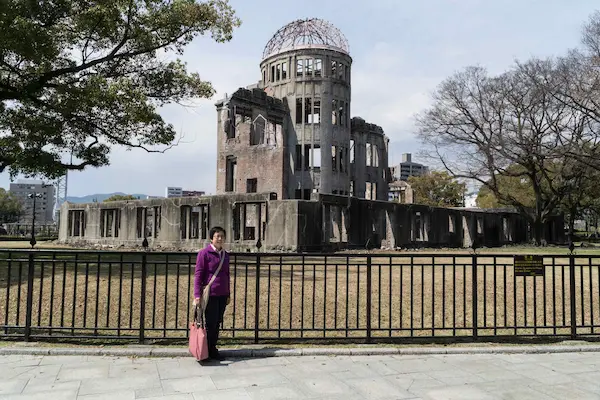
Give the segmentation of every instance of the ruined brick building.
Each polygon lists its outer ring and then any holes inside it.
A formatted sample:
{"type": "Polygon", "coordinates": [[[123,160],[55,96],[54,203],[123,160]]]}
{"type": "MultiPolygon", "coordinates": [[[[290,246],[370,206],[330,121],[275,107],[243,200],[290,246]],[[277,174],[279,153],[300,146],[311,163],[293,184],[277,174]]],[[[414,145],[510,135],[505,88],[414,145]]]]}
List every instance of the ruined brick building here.
{"type": "Polygon", "coordinates": [[[280,29],[267,43],[260,66],[262,80],[248,89],[241,89],[217,103],[218,123],[218,159],[217,194],[268,192],[276,193],[278,199],[310,199],[312,193],[352,196],[373,200],[386,200],[388,176],[388,140],[381,127],[366,122],[359,117],[351,118],[351,77],[352,59],[349,54],[348,43],[343,34],[328,22],[317,19],[295,21],[280,29]]]}
{"type": "MultiPolygon", "coordinates": [[[[80,204],[63,203],[58,238],[64,243],[135,247],[147,243],[149,247],[188,250],[198,249],[207,241],[210,227],[218,224],[226,229],[228,246],[231,250],[292,251],[319,251],[383,246],[389,248],[440,246],[454,247],[469,246],[475,241],[482,246],[493,246],[528,241],[530,228],[526,220],[515,212],[506,210],[490,211],[455,208],[436,208],[388,201],[388,139],[381,128],[358,117],[351,118],[351,72],[352,64],[347,41],[339,30],[323,20],[310,19],[293,22],[280,29],[266,45],[260,66],[262,80],[217,102],[217,195],[80,204]]],[[[547,237],[559,242],[563,236],[563,222],[557,219],[546,224],[547,237]]]]}

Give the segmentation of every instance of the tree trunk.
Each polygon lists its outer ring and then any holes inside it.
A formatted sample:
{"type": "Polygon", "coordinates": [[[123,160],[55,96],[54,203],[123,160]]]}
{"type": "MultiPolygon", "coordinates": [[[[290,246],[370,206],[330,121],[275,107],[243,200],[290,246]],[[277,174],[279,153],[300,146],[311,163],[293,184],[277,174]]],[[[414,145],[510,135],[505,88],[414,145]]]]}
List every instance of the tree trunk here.
{"type": "Polygon", "coordinates": [[[574,227],[575,221],[574,214],[573,210],[571,210],[569,218],[569,241],[570,243],[573,242],[574,232],[574,227]]]}
{"type": "Polygon", "coordinates": [[[541,220],[542,219],[536,218],[534,221],[533,226],[534,242],[536,246],[540,246],[542,245],[543,233],[543,224],[541,220]]]}

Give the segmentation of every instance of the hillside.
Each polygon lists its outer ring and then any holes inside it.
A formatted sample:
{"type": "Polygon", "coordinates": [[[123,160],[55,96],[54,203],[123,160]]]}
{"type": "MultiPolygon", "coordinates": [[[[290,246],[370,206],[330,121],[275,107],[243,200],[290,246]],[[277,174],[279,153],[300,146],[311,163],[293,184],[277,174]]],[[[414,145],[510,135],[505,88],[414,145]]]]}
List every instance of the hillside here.
{"type": "MultiPolygon", "coordinates": [[[[112,193],[94,194],[80,197],[74,196],[68,196],[66,201],[73,203],[90,203],[95,201],[102,202],[106,199],[114,195],[125,195],[128,193],[118,192],[112,193]]],[[[131,194],[135,197],[139,197],[141,199],[146,199],[148,195],[144,194],[131,194]]]]}

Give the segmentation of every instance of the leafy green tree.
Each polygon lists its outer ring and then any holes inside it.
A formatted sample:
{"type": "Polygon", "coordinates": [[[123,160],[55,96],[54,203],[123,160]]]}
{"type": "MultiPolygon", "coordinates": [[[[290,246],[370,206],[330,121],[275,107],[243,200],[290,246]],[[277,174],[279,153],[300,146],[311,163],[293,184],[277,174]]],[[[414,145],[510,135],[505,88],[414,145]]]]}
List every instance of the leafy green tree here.
{"type": "Polygon", "coordinates": [[[167,60],[166,55],[183,53],[184,49],[195,37],[209,33],[216,42],[228,42],[240,22],[226,0],[113,0],[109,1],[77,0],[40,1],[4,0],[0,3],[0,129],[0,173],[7,169],[11,174],[42,175],[52,178],[62,175],[67,171],[108,165],[112,146],[143,149],[149,152],[162,152],[173,146],[176,138],[174,127],[163,120],[157,111],[161,106],[194,98],[210,98],[215,92],[210,82],[203,81],[197,73],[189,73],[181,60],[167,60]],[[62,162],[66,154],[73,154],[73,162],[62,162]]]}
{"type": "Polygon", "coordinates": [[[0,187],[0,222],[5,223],[17,222],[22,212],[22,205],[18,198],[12,193],[0,187]]]}
{"type": "Polygon", "coordinates": [[[123,201],[126,200],[138,200],[139,198],[132,195],[125,195],[115,194],[104,200],[103,202],[123,201]]]}
{"type": "Polygon", "coordinates": [[[408,178],[408,182],[413,190],[414,203],[432,206],[443,207],[458,207],[463,206],[466,189],[466,185],[455,180],[446,171],[431,171],[430,173],[420,176],[412,176],[408,178]]]}
{"type": "MultiPolygon", "coordinates": [[[[516,177],[512,176],[496,175],[495,179],[498,191],[502,199],[507,199],[509,194],[515,198],[515,200],[527,208],[531,209],[535,207],[535,196],[531,182],[528,177],[516,177]]],[[[497,196],[490,190],[488,186],[483,185],[480,189],[477,196],[476,201],[477,206],[484,209],[503,208],[515,208],[511,202],[504,200],[499,200],[497,196]]],[[[514,166],[506,169],[516,174],[521,168],[514,166]]]]}

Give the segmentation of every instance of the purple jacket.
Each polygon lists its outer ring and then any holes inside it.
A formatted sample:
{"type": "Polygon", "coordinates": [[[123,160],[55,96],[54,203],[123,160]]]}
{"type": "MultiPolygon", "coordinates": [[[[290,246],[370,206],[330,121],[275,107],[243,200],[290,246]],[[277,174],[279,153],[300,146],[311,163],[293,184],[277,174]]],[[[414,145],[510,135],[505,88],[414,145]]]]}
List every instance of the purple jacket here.
{"type": "MultiPolygon", "coordinates": [[[[210,243],[198,253],[195,270],[194,291],[195,298],[201,297],[202,289],[207,285],[219,266],[220,260],[220,256],[213,248],[210,243]]],[[[224,255],[224,259],[222,267],[218,275],[211,286],[210,293],[211,296],[225,296],[230,295],[230,281],[229,258],[229,253],[222,249],[224,255]]]]}

